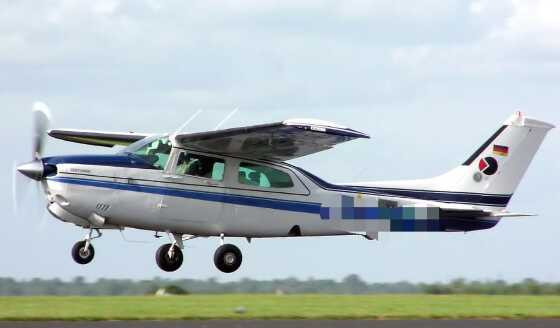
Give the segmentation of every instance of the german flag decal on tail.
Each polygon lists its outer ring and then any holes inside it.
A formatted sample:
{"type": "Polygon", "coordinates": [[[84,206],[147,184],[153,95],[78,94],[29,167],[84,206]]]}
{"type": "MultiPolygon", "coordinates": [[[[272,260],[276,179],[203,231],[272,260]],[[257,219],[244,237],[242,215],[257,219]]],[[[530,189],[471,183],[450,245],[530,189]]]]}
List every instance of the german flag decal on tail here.
{"type": "Polygon", "coordinates": [[[498,145],[494,145],[493,148],[493,152],[495,155],[502,156],[508,156],[509,148],[510,147],[498,145]]]}

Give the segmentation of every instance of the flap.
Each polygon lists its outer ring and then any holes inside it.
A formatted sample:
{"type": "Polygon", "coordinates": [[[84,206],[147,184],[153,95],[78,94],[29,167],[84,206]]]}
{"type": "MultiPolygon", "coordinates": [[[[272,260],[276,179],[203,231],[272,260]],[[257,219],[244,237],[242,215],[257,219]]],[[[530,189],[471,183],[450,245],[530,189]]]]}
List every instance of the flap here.
{"type": "Polygon", "coordinates": [[[198,133],[180,134],[175,137],[175,142],[184,147],[204,151],[221,153],[234,156],[281,161],[285,161],[329,149],[337,144],[359,138],[370,138],[367,134],[363,133],[329,122],[310,119],[293,119],[280,122],[198,133]]]}

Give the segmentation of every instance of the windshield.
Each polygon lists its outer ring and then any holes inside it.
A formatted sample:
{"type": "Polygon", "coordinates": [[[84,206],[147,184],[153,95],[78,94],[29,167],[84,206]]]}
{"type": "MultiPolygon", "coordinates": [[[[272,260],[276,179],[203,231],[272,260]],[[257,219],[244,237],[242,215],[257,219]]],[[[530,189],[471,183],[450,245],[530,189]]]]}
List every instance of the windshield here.
{"type": "Polygon", "coordinates": [[[144,161],[152,165],[154,169],[163,170],[167,163],[172,148],[172,144],[167,136],[158,135],[158,136],[149,137],[138,141],[130,145],[121,151],[120,153],[131,155],[144,161]]]}

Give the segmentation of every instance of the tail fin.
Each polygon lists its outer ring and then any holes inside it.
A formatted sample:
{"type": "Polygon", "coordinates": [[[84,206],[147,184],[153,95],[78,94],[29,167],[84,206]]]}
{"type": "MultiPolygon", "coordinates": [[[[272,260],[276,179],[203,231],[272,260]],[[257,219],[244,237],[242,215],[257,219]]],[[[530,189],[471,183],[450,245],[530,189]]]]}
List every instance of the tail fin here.
{"type": "Polygon", "coordinates": [[[521,180],[548,131],[555,127],[551,124],[526,117],[521,113],[517,112],[505,121],[503,125],[474,153],[460,166],[443,175],[430,179],[372,183],[367,183],[371,187],[382,188],[386,190],[404,190],[432,195],[433,199],[455,203],[463,203],[492,208],[506,206],[521,180]]]}
{"type": "Polygon", "coordinates": [[[505,121],[502,127],[475,152],[467,160],[463,165],[466,176],[464,180],[458,187],[466,191],[494,194],[513,194],[543,141],[548,131],[555,127],[552,124],[525,117],[521,112],[517,112],[505,121]]]}

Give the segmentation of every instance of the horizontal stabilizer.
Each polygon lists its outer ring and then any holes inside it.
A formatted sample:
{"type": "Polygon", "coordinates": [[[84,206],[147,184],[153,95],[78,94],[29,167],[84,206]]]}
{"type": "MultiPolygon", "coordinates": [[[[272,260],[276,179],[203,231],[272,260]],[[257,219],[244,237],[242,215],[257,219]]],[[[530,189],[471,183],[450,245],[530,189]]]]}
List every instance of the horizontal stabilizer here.
{"type": "Polygon", "coordinates": [[[521,217],[528,217],[537,216],[538,214],[519,213],[509,212],[495,212],[491,215],[489,216],[496,217],[506,218],[521,217]]]}

